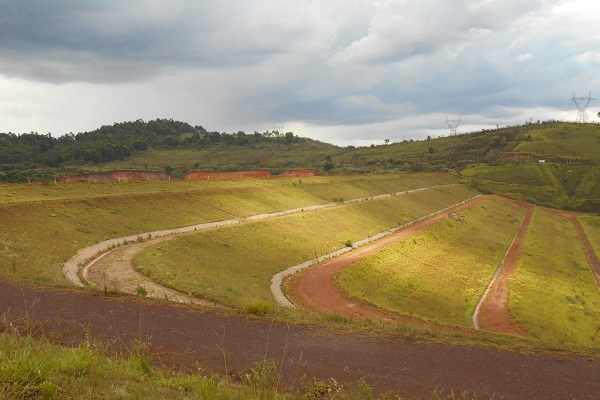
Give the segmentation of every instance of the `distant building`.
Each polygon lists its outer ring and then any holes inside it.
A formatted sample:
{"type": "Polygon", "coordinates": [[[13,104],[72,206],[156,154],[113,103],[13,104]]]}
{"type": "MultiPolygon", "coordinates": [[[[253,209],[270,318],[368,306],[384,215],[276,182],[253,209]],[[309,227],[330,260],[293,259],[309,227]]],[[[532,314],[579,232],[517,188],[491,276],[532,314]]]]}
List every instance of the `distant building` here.
{"type": "Polygon", "coordinates": [[[537,162],[540,164],[545,164],[546,161],[543,159],[541,159],[537,162]]]}

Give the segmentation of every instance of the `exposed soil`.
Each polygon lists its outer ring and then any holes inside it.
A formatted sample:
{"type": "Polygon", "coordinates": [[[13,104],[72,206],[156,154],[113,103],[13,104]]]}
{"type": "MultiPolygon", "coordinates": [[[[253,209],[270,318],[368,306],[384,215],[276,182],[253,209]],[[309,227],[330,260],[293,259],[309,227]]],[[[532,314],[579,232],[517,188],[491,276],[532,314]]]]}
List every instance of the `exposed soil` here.
{"type": "Polygon", "coordinates": [[[439,214],[431,218],[410,226],[384,238],[309,269],[290,278],[285,281],[286,293],[293,302],[304,308],[325,313],[336,312],[353,319],[363,319],[367,318],[385,323],[399,322],[424,323],[422,320],[412,317],[389,313],[351,298],[341,292],[334,284],[335,276],[348,265],[386,247],[395,242],[427,229],[445,219],[453,212],[458,212],[474,205],[484,200],[487,196],[481,196],[446,213],[439,214]]]}
{"type": "Polygon", "coordinates": [[[518,229],[514,239],[501,262],[501,268],[487,294],[479,309],[479,317],[478,322],[482,327],[496,332],[503,333],[521,335],[526,333],[526,328],[517,323],[511,315],[508,305],[509,295],[509,282],[513,277],[515,268],[519,259],[524,239],[529,228],[533,216],[534,206],[528,203],[518,201],[511,199],[525,208],[525,215],[518,229]]]}
{"type": "Polygon", "coordinates": [[[83,181],[92,182],[115,182],[119,181],[122,182],[148,180],[167,180],[170,178],[167,173],[154,171],[113,171],[107,172],[92,173],[84,175],[71,175],[63,176],[57,179],[57,182],[63,183],[67,183],[83,181]]]}
{"type": "Polygon", "coordinates": [[[168,236],[150,240],[139,243],[118,247],[104,254],[86,266],[82,272],[84,279],[100,289],[108,292],[115,291],[131,294],[138,294],[139,288],[143,288],[145,296],[148,296],[182,303],[205,304],[209,304],[208,302],[188,294],[182,293],[173,289],[157,284],[144,275],[138,272],[132,267],[131,262],[132,258],[144,248],[168,239],[168,236]]]}
{"type": "Polygon", "coordinates": [[[597,399],[600,392],[600,359],[569,355],[557,358],[546,355],[533,355],[482,348],[454,346],[441,344],[422,344],[405,341],[364,336],[326,334],[316,328],[296,326],[235,316],[226,316],[204,309],[154,300],[106,297],[73,290],[32,288],[26,285],[0,281],[0,312],[27,318],[44,324],[47,331],[62,336],[65,343],[76,343],[84,338],[86,332],[97,338],[123,345],[130,344],[135,339],[150,343],[158,361],[177,368],[206,368],[211,371],[224,373],[224,351],[229,373],[244,370],[265,359],[283,364],[282,377],[286,385],[298,384],[301,377],[323,379],[334,378],[340,382],[363,378],[379,392],[390,390],[417,398],[430,398],[431,390],[443,388],[459,393],[463,390],[476,391],[480,396],[495,394],[495,399],[597,399]]]}

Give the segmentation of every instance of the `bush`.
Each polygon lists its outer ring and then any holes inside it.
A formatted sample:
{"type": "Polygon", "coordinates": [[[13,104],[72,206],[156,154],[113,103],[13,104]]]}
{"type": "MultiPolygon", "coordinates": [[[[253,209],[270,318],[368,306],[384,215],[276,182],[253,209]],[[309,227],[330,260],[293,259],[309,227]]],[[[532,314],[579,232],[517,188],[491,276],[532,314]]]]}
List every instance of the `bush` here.
{"type": "Polygon", "coordinates": [[[272,305],[266,302],[262,301],[252,301],[245,304],[243,308],[244,312],[248,313],[248,314],[260,316],[268,314],[272,311],[272,305]]]}

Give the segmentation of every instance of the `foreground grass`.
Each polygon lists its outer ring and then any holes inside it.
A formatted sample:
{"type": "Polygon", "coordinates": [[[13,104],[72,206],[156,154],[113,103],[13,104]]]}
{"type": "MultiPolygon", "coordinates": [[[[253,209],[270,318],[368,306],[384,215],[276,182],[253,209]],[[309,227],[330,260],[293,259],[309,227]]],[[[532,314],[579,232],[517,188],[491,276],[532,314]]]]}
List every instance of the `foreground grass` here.
{"type": "Polygon", "coordinates": [[[573,224],[567,219],[542,209],[537,208],[523,247],[514,278],[510,284],[511,296],[509,300],[509,306],[517,321],[525,326],[531,335],[544,340],[587,347],[600,347],[600,293],[593,278],[573,224]]]}
{"type": "MultiPolygon", "coordinates": [[[[224,399],[273,399],[286,400],[314,398],[330,395],[340,399],[377,399],[370,386],[361,381],[354,383],[339,383],[334,380],[303,380],[296,389],[284,388],[281,383],[281,369],[274,363],[265,361],[257,364],[251,369],[233,377],[202,372],[194,373],[178,372],[151,365],[151,354],[140,343],[120,354],[108,353],[103,343],[86,340],[75,347],[64,347],[44,338],[36,338],[5,332],[0,334],[0,398],[7,399],[183,399],[219,400],[224,399]]],[[[431,398],[440,398],[434,393],[431,398]]]]}
{"type": "Polygon", "coordinates": [[[473,196],[475,193],[460,185],[456,185],[362,202],[331,209],[309,212],[179,237],[145,249],[134,258],[134,265],[152,279],[168,286],[206,298],[240,307],[257,303],[272,304],[272,295],[269,288],[271,277],[277,272],[344,247],[353,242],[386,230],[473,196]]]}
{"type": "Polygon", "coordinates": [[[0,185],[0,276],[51,284],[66,284],[61,265],[80,249],[103,240],[157,230],[179,227],[331,202],[338,198],[350,199],[445,183],[456,183],[456,178],[444,175],[394,175],[313,177],[300,179],[250,179],[227,181],[172,181],[154,182],[0,185]]]}
{"type": "Polygon", "coordinates": [[[351,296],[395,312],[423,317],[447,324],[471,327],[473,310],[495,272],[500,261],[513,238],[524,212],[522,208],[511,201],[496,197],[492,197],[460,213],[465,219],[461,222],[448,219],[423,232],[396,243],[381,251],[351,265],[339,274],[338,281],[342,288],[351,296]]]}
{"type": "MultiPolygon", "coordinates": [[[[193,372],[169,369],[155,362],[157,354],[153,352],[149,342],[134,341],[128,345],[121,343],[120,350],[115,350],[106,343],[93,339],[86,334],[82,337],[70,336],[66,340],[79,343],[71,346],[60,345],[60,336],[47,332],[28,318],[12,319],[5,314],[0,317],[0,399],[112,399],[186,399],[219,400],[223,399],[286,400],[333,398],[343,400],[367,400],[384,399],[411,400],[410,396],[398,395],[392,391],[378,395],[367,382],[362,379],[354,382],[338,381],[334,379],[310,379],[288,365],[285,378],[282,366],[266,359],[257,363],[250,369],[233,373],[218,374],[201,368],[195,368],[193,372]]],[[[462,391],[458,395],[452,391],[439,388],[432,391],[428,397],[432,400],[448,400],[470,398],[494,398],[493,393],[484,395],[462,391]]]]}

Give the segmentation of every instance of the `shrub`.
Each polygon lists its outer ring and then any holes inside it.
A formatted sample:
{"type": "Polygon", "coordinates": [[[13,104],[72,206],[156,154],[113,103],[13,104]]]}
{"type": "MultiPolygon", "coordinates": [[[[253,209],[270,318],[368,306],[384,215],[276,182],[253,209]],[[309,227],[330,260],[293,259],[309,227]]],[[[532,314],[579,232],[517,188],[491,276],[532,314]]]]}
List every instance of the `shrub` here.
{"type": "Polygon", "coordinates": [[[258,301],[252,301],[245,304],[243,308],[244,312],[249,314],[258,316],[265,315],[272,311],[272,305],[266,302],[256,300],[258,301]]]}

